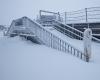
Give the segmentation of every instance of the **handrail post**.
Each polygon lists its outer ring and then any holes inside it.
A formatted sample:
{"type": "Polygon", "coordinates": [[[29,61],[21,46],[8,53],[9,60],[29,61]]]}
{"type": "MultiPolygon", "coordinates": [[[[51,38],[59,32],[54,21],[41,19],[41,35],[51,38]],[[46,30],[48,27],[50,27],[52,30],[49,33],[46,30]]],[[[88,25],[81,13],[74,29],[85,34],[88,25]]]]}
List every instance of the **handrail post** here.
{"type": "Polygon", "coordinates": [[[91,44],[92,34],[92,30],[90,29],[86,29],[84,32],[84,52],[86,60],[86,62],[89,62],[89,60],[91,57],[91,52],[92,54],[91,49],[91,44]]]}
{"type": "Polygon", "coordinates": [[[60,14],[58,11],[58,21],[61,21],[60,14]]]}
{"type": "Polygon", "coordinates": [[[66,25],[67,17],[67,12],[65,12],[65,23],[66,25]]]}
{"type": "Polygon", "coordinates": [[[86,24],[88,20],[87,15],[87,8],[85,8],[86,20],[86,24]]]}
{"type": "Polygon", "coordinates": [[[89,29],[88,17],[87,8],[85,8],[86,20],[87,26],[89,29]]]}

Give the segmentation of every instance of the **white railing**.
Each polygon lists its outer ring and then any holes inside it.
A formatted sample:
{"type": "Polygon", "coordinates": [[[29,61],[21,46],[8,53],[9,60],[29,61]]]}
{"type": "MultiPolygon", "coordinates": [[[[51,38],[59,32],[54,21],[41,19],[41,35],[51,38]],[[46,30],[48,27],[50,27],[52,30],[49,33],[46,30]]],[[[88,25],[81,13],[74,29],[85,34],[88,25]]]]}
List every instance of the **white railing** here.
{"type": "MultiPolygon", "coordinates": [[[[29,22],[31,22],[33,24],[31,25],[35,27],[31,27],[31,30],[35,30],[33,32],[45,45],[54,49],[56,49],[60,51],[62,51],[66,53],[71,53],[73,55],[77,56],[79,58],[84,60],[88,62],[89,61],[89,57],[86,55],[81,51],[74,47],[70,44],[61,39],[55,35],[51,33],[51,32],[47,30],[41,25],[37,22],[36,21],[32,21],[29,19],[28,18],[29,22]]],[[[31,23],[27,23],[29,24],[31,23]]]]}
{"type": "MultiPolygon", "coordinates": [[[[70,44],[65,41],[61,39],[57,36],[53,34],[49,31],[47,30],[41,25],[37,22],[35,21],[33,21],[26,17],[24,17],[24,19],[23,26],[27,27],[32,34],[24,34],[22,33],[18,35],[24,35],[28,36],[28,35],[32,37],[34,37],[34,34],[36,38],[37,36],[39,40],[40,39],[43,45],[44,43],[45,45],[54,49],[56,49],[60,51],[62,51],[66,53],[70,53],[75,56],[76,56],[81,59],[87,62],[89,61],[89,57],[88,56],[84,54],[85,53],[81,51],[76,48],[70,44]]],[[[8,31],[9,34],[14,34],[11,32],[14,32],[9,30],[8,31]]],[[[11,27],[13,27],[12,25],[11,27]]]]}

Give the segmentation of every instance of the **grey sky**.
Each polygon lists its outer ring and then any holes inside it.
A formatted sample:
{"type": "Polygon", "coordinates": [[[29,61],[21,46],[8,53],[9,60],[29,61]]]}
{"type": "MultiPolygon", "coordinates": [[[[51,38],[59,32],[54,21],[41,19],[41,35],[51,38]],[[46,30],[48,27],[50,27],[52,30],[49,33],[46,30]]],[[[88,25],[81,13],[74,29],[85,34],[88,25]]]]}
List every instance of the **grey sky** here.
{"type": "Polygon", "coordinates": [[[23,16],[27,16],[31,18],[32,19],[34,19],[40,9],[45,10],[53,11],[58,12],[58,11],[61,12],[70,11],[82,9],[88,7],[96,7],[100,5],[100,0],[0,0],[0,24],[6,25],[10,25],[11,21],[14,19],[19,18],[23,16]]]}

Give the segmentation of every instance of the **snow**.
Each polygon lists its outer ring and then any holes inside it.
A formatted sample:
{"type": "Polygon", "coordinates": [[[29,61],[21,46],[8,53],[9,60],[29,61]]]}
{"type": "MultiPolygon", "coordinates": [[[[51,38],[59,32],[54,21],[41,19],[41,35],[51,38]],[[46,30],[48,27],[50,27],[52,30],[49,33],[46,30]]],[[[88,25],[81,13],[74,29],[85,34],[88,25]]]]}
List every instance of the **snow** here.
{"type": "Polygon", "coordinates": [[[0,30],[0,38],[3,37],[3,32],[4,31],[0,30]]]}
{"type": "MultiPolygon", "coordinates": [[[[92,48],[93,52],[92,59],[89,63],[83,61],[69,54],[66,54],[62,52],[52,49],[43,45],[36,44],[29,41],[23,39],[19,37],[9,38],[11,37],[2,37],[4,36],[0,37],[0,80],[100,80],[100,53],[99,55],[100,49],[100,44],[98,43],[92,43],[92,48]]],[[[68,38],[69,39],[72,41],[73,45],[75,45],[76,43],[77,47],[83,48],[82,44],[83,42],[81,41],[72,39],[68,38]],[[81,45],[78,45],[79,44],[81,45]]]]}

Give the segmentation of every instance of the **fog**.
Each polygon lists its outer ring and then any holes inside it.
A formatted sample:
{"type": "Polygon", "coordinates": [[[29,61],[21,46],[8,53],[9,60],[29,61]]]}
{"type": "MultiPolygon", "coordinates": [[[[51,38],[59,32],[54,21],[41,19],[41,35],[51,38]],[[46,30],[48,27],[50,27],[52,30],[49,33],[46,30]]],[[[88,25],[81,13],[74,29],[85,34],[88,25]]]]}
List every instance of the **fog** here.
{"type": "Polygon", "coordinates": [[[89,7],[98,7],[100,4],[100,0],[0,0],[0,24],[5,25],[10,25],[12,20],[18,18],[23,17],[21,16],[26,16],[32,19],[36,18],[36,17],[38,14],[39,10],[46,10],[58,12],[63,12],[68,11],[66,12],[70,11],[83,9],[89,7]]]}

